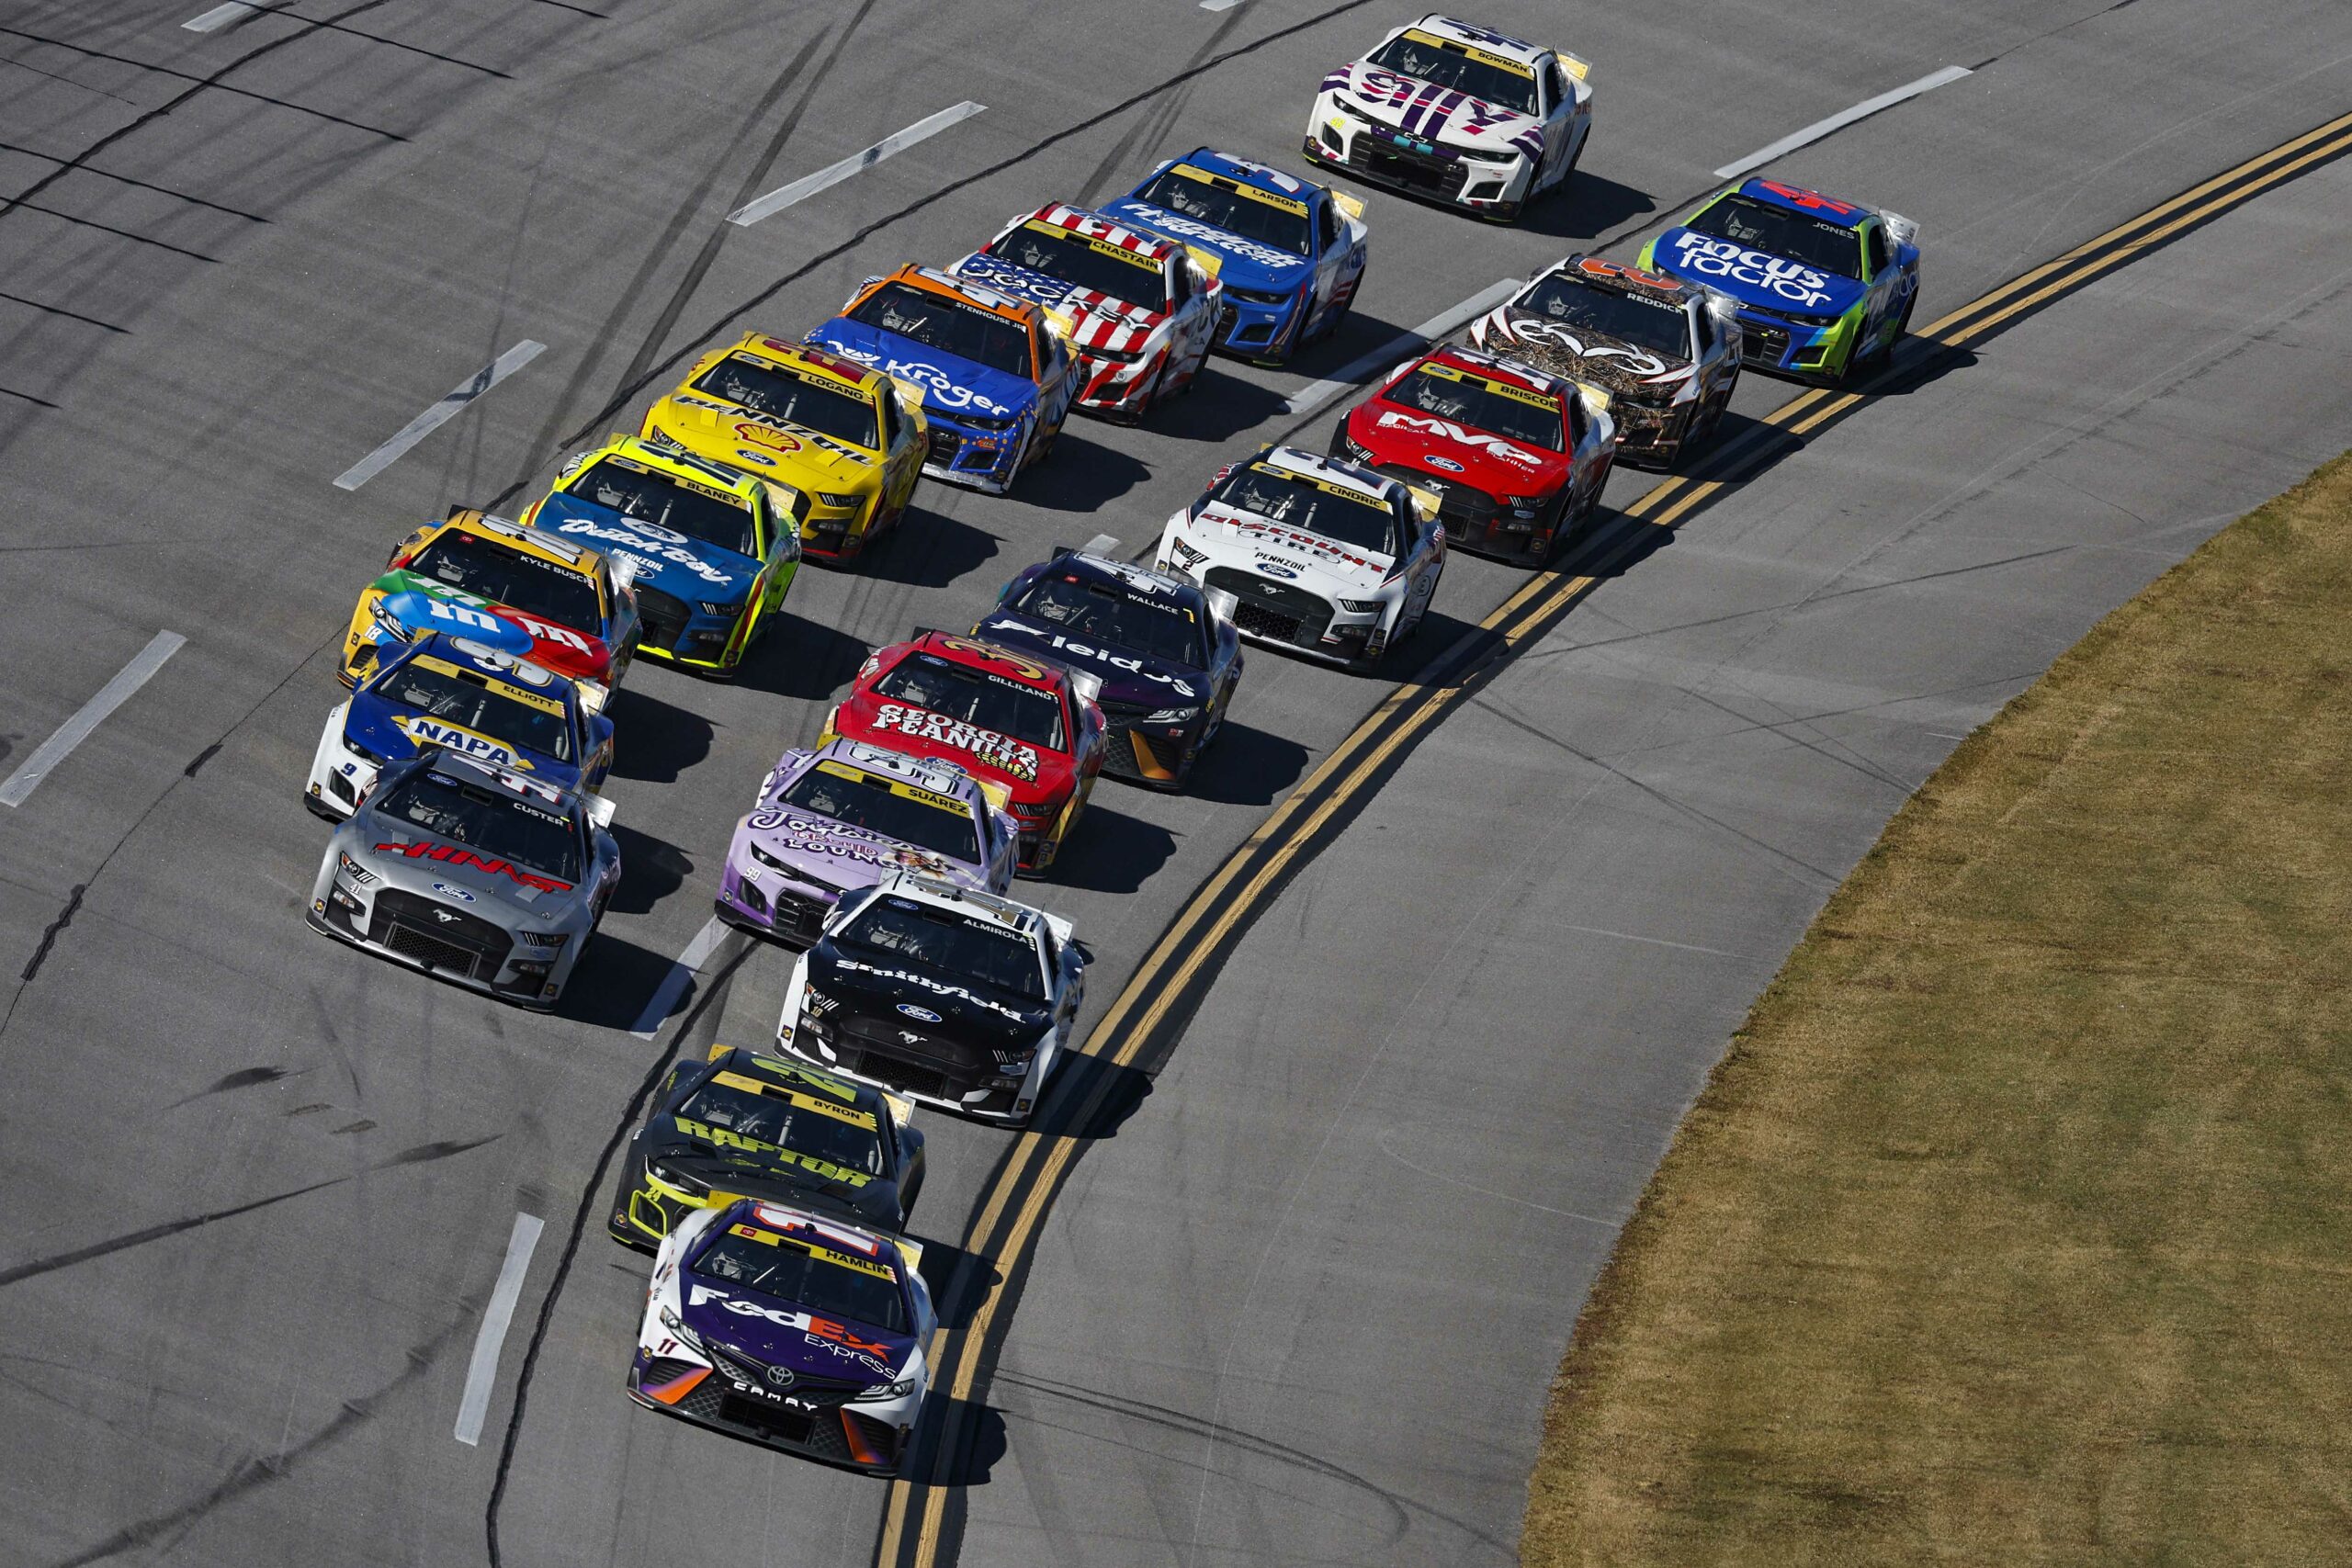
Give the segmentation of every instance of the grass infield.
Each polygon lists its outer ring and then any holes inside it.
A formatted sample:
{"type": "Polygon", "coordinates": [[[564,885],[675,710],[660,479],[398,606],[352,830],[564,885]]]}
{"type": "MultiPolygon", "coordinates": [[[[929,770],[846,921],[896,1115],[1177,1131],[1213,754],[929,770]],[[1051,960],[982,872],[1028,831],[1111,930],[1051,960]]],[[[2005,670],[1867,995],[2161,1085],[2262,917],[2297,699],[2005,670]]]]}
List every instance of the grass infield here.
{"type": "Polygon", "coordinates": [[[2104,622],[1951,755],[1833,897],[1750,1015],[1675,1140],[1583,1314],[1554,1389],[1524,1527],[1525,1564],[2352,1563],[2352,455],[2225,530],[2104,622]]]}

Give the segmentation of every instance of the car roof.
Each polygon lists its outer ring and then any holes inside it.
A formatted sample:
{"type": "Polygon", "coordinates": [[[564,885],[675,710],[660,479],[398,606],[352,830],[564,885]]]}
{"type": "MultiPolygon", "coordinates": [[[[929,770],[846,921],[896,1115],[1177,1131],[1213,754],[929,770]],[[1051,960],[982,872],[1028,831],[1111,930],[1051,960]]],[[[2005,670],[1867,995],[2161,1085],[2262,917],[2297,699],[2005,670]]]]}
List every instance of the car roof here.
{"type": "Polygon", "coordinates": [[[578,692],[576,681],[458,634],[435,631],[405,645],[398,660],[387,660],[387,669],[396,663],[404,664],[420,656],[435,657],[482,676],[560,703],[578,692]]]}
{"type": "Polygon", "coordinates": [[[1565,400],[1569,394],[1570,382],[1517,361],[1501,358],[1477,349],[1457,345],[1446,345],[1425,354],[1414,366],[1432,363],[1466,370],[1534,393],[1565,400]]]}
{"type": "Polygon", "coordinates": [[[889,380],[886,373],[813,345],[787,342],[758,332],[748,333],[728,350],[790,368],[811,370],[876,396],[889,380]]]}
{"type": "Polygon", "coordinates": [[[1064,203],[1049,203],[1019,221],[1025,223],[1035,221],[1059,228],[1084,239],[1102,241],[1153,262],[1163,262],[1182,247],[1163,236],[1128,227],[1092,210],[1064,203]]]}
{"type": "Polygon", "coordinates": [[[1350,489],[1366,497],[1386,502],[1394,502],[1395,492],[1404,488],[1401,481],[1355,464],[1330,457],[1294,446],[1271,446],[1257,454],[1254,460],[1318,480],[1350,489]]]}
{"type": "Polygon", "coordinates": [[[582,455],[579,468],[561,481],[566,488],[586,473],[591,461],[615,454],[667,477],[695,485],[720,490],[736,500],[752,503],[764,494],[764,482],[741,470],[700,457],[682,445],[664,436],[614,434],[603,445],[582,455]]]}
{"type": "Polygon", "coordinates": [[[746,1199],[729,1206],[711,1230],[714,1236],[731,1224],[747,1223],[779,1235],[791,1235],[854,1252],[892,1265],[911,1268],[914,1260],[907,1256],[901,1238],[791,1205],[764,1200],[746,1199]]]}
{"type": "Polygon", "coordinates": [[[1850,229],[1856,228],[1873,216],[1871,209],[1860,204],[1829,197],[1809,189],[1758,176],[1748,179],[1738,187],[1738,194],[1764,203],[1850,229]]]}
{"type": "MultiPolygon", "coordinates": [[[[1530,64],[1551,51],[1547,48],[1446,16],[1433,13],[1425,15],[1408,26],[1413,29],[1530,64]]],[[[1398,28],[1390,37],[1399,36],[1406,28],[1398,28]]]]}
{"type": "Polygon", "coordinates": [[[419,760],[425,764],[424,771],[465,775],[465,780],[526,804],[545,809],[564,810],[580,807],[579,791],[565,790],[452,751],[435,750],[424,753],[419,760]]]}
{"type": "Polygon", "coordinates": [[[1702,295],[1701,288],[1687,280],[1597,256],[1578,253],[1551,266],[1534,281],[1540,282],[1544,277],[1560,277],[1589,287],[1646,293],[1679,306],[1702,295]]]}
{"type": "Polygon", "coordinates": [[[922,632],[900,647],[909,652],[929,652],[956,664],[979,668],[1035,689],[1059,693],[1069,685],[1069,672],[1059,666],[971,636],[931,630],[922,632]]]}
{"type": "Polygon", "coordinates": [[[940,795],[953,796],[977,807],[988,805],[987,794],[970,773],[953,761],[919,757],[848,737],[839,737],[811,753],[813,761],[836,761],[868,773],[940,795]]]}
{"type": "Polygon", "coordinates": [[[1328,188],[1321,184],[1254,161],[1204,146],[1170,162],[1164,168],[1183,164],[1259,190],[1297,201],[1308,201],[1314,194],[1328,188]]]}
{"type": "Polygon", "coordinates": [[[951,882],[903,870],[891,873],[875,886],[876,892],[909,897],[933,907],[982,913],[1000,921],[1009,929],[1035,938],[1049,929],[1045,911],[1001,895],[962,887],[951,882]]]}
{"type": "Polygon", "coordinates": [[[867,1111],[879,1121],[888,1114],[885,1092],[873,1085],[841,1077],[808,1066],[762,1054],[753,1048],[719,1043],[712,1047],[707,1060],[724,1070],[809,1095],[825,1097],[845,1107],[867,1111]]]}
{"type": "Polygon", "coordinates": [[[1063,548],[1035,570],[1069,569],[1094,581],[1128,587],[1147,592],[1169,593],[1188,603],[1204,601],[1206,592],[1192,581],[1134,563],[1077,548],[1063,548]]]}
{"type": "Polygon", "coordinates": [[[983,285],[920,264],[908,264],[876,282],[876,288],[888,283],[899,283],[923,291],[946,295],[1025,326],[1040,325],[1046,316],[1043,308],[983,285]]]}
{"type": "Polygon", "coordinates": [[[593,579],[605,559],[604,552],[577,544],[560,535],[474,509],[457,509],[435,526],[434,537],[437,539],[450,530],[459,530],[488,542],[520,550],[571,568],[593,579]]]}

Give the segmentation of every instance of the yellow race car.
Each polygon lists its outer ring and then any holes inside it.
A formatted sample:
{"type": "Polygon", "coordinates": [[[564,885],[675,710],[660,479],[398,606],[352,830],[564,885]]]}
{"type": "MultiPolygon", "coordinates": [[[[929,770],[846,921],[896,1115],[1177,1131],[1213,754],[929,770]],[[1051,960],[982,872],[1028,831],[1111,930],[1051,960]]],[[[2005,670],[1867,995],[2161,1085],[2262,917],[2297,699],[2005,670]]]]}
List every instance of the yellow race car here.
{"type": "Polygon", "coordinates": [[[806,498],[799,540],[808,557],[843,562],[854,559],[899,520],[910,501],[931,445],[920,394],[906,391],[886,373],[824,351],[754,333],[698,359],[680,387],[648,411],[641,433],[673,441],[695,454],[806,498]]]}

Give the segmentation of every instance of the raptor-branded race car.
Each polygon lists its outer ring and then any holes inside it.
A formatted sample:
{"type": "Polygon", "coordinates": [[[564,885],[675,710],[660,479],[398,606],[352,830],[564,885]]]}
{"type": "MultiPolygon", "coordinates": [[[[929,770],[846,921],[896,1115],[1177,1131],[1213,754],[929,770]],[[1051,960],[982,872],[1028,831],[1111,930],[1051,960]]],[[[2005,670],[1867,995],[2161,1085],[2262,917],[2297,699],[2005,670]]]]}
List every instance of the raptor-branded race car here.
{"type": "Polygon", "coordinates": [[[1360,289],[1368,256],[1368,231],[1360,199],[1245,159],[1203,148],[1162,164],[1136,188],[1104,209],[1111,218],[1172,237],[1216,264],[1223,310],[1214,346],[1224,352],[1261,364],[1283,364],[1305,344],[1336,332],[1360,289]]]}
{"type": "Polygon", "coordinates": [[[612,760],[614,725],[602,712],[603,687],[577,682],[471,639],[433,633],[413,643],[393,646],[349,699],[330,713],[313,759],[304,797],[311,811],[334,821],[350,816],[385,765],[436,749],[523,773],[558,789],[601,790],[612,760]]]}
{"type": "Polygon", "coordinates": [[[840,735],[954,763],[1001,789],[1019,829],[1019,871],[1035,875],[1049,868],[1086,806],[1104,757],[1105,718],[1095,699],[1101,683],[1094,675],[1063,664],[1049,664],[972,637],[922,630],[913,639],[879,649],[865,660],[843,699],[827,717],[824,739],[840,735]]]}
{"type": "Polygon", "coordinates": [[[746,1197],[787,1203],[894,1231],[902,1228],[922,1182],[923,1135],[910,1124],[913,1103],[835,1075],[720,1043],[700,1063],[682,1063],[670,1071],[642,1126],[633,1133],[607,1224],[616,1241],[650,1251],[688,1213],[746,1197]]]}
{"type": "Polygon", "coordinates": [[[374,788],[328,840],[307,914],[314,930],[475,990],[543,1010],[555,1005],[617,886],[621,872],[619,852],[608,830],[612,806],[603,798],[551,787],[520,773],[438,750],[384,767],[374,788]]]}
{"type": "Polygon", "coordinates": [[[1618,459],[1630,465],[1666,468],[1713,434],[1736,388],[1739,371],[1741,334],[1735,301],[1713,289],[1594,257],[1576,254],[1537,277],[1517,295],[1472,324],[1471,338],[1490,352],[1598,388],[1606,395],[1617,428],[1618,459]]]}
{"type": "Polygon", "coordinates": [[[1235,621],[1242,637],[1367,671],[1376,666],[1387,649],[1409,636],[1424,616],[1444,566],[1446,539],[1436,519],[1437,498],[1386,475],[1285,445],[1223,468],[1198,499],[1169,519],[1158,552],[1158,568],[1235,596],[1235,621]]]}
{"type": "Polygon", "coordinates": [[[716,905],[719,918],[754,933],[793,942],[810,942],[842,895],[900,869],[915,869],[966,885],[1001,892],[1011,884],[1018,841],[1016,824],[1003,807],[1002,792],[952,763],[920,759],[881,747],[831,738],[815,749],[787,750],[764,780],[754,808],[738,824],[727,856],[716,905]]]}
{"type": "Polygon", "coordinates": [[[413,531],[392,550],[387,571],[362,592],[346,631],[339,676],[345,686],[356,686],[384,647],[433,632],[458,634],[568,677],[616,685],[637,647],[639,612],[628,584],[633,565],[571,540],[469,508],[413,531]]]}
{"type": "Polygon", "coordinates": [[[1066,1049],[1082,996],[1086,954],[1067,920],[1027,906],[914,875],[901,875],[847,897],[796,967],[779,1022],[778,1046],[800,1057],[959,1113],[1019,1125],[1031,1119],[1058,1055],[1066,1049]]]}
{"type": "Polygon", "coordinates": [[[640,433],[673,441],[706,459],[740,469],[767,482],[775,511],[797,518],[802,548],[812,558],[854,559],[902,519],[920,479],[931,440],[919,388],[903,388],[879,370],[828,353],[752,333],[732,346],[699,358],[678,388],[647,411],[640,433]]]}
{"type": "Polygon", "coordinates": [[[1835,384],[1883,365],[1907,327],[1918,290],[1917,227],[1908,220],[1760,176],[1715,197],[1645,246],[1638,261],[1643,268],[1688,278],[1723,291],[1737,302],[1744,361],[1768,373],[1817,384],[1835,384]]]}
{"type": "Polygon", "coordinates": [[[980,250],[954,265],[953,274],[1067,315],[1077,362],[1076,406],[1106,415],[1138,421],[1163,397],[1191,388],[1207,355],[1223,305],[1212,255],[1205,266],[1174,241],[1126,227],[1076,207],[1055,203],[1012,221],[980,250]]]}
{"type": "Polygon", "coordinates": [[[746,1200],[693,1213],[660,1245],[626,1393],[638,1404],[775,1447],[884,1476],[895,1474],[930,1382],[923,1346],[937,1324],[930,1294],[917,1269],[922,1250],[906,1238],[782,1204],[746,1200]]]}
{"type": "Polygon", "coordinates": [[[1003,648],[1088,671],[1102,682],[1097,701],[1107,721],[1103,772],[1154,787],[1175,789],[1185,784],[1194,762],[1220,730],[1243,666],[1231,595],[1117,559],[1057,547],[1050,560],[1027,568],[1007,584],[995,609],[976,625],[973,634],[1003,648]]]}
{"type": "Polygon", "coordinates": [[[1544,192],[1564,186],[1580,157],[1590,130],[1592,92],[1585,61],[1445,17],[1430,15],[1389,33],[1369,55],[1326,75],[1308,121],[1304,148],[1308,158],[1370,181],[1508,222],[1544,192]]]}
{"type": "Polygon", "coordinates": [[[1473,349],[1447,346],[1408,361],[1349,414],[1333,435],[1332,452],[1437,495],[1447,545],[1542,564],[1586,531],[1595,512],[1616,449],[1606,394],[1473,349]]]}
{"type": "Polygon", "coordinates": [[[935,269],[910,265],[864,284],[837,317],[809,333],[808,341],[921,389],[932,436],[923,469],[937,478],[999,494],[1007,492],[1022,469],[1045,457],[1062,427],[1079,383],[1066,321],[1055,321],[1042,307],[935,269]]]}

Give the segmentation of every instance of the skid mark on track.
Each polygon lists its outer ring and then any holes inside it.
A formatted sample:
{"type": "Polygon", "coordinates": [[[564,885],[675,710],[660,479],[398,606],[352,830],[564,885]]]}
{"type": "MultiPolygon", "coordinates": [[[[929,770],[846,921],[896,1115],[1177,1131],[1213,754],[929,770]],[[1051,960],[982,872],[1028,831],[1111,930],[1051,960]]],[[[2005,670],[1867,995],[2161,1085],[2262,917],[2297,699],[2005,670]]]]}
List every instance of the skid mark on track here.
{"type": "Polygon", "coordinates": [[[257,1066],[226,1074],[209,1086],[171,1103],[165,1110],[176,1109],[207,1097],[274,1083],[307,1071],[274,1066],[257,1066]]]}

